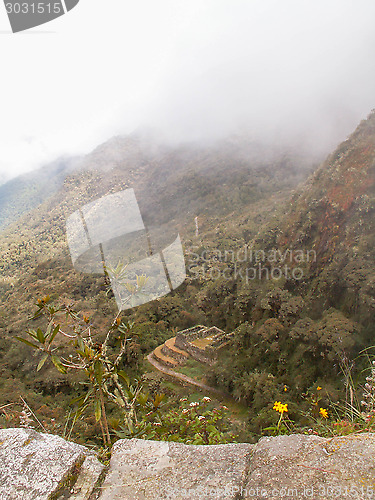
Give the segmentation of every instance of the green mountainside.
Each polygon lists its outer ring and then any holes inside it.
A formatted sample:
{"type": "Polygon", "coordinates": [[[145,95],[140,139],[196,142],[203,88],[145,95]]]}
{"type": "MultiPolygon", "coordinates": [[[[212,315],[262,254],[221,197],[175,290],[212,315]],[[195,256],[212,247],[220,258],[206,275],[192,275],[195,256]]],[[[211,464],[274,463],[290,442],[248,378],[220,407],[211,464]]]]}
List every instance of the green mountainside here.
{"type": "Polygon", "coordinates": [[[236,328],[232,348],[227,352],[225,361],[213,370],[211,380],[248,403],[252,410],[252,427],[257,431],[268,422],[271,414],[268,401],[283,397],[283,387],[287,388],[289,398],[302,405],[302,395],[306,395],[318,385],[329,388],[331,399],[339,398],[348,393],[348,381],[344,384],[345,376],[364,379],[365,356],[358,356],[362,350],[374,346],[375,302],[375,253],[374,249],[375,171],[375,114],[373,111],[358,127],[352,135],[335,150],[302,187],[296,190],[284,206],[284,210],[269,218],[263,227],[248,245],[261,262],[262,278],[253,280],[240,279],[229,291],[225,282],[220,293],[217,285],[212,287],[211,301],[206,299],[206,307],[213,315],[212,298],[223,313],[223,305],[228,299],[227,310],[232,312],[231,317],[242,314],[242,324],[236,328]],[[288,265],[288,276],[279,274],[288,265]],[[273,274],[278,279],[264,279],[273,274]]]}
{"type": "Polygon", "coordinates": [[[319,313],[333,305],[374,333],[375,313],[375,146],[375,112],[363,121],[349,139],[341,144],[327,159],[315,173],[303,190],[292,199],[290,212],[284,221],[277,239],[277,244],[281,247],[291,247],[302,246],[306,249],[313,249],[316,253],[316,262],[311,262],[305,283],[301,284],[301,290],[308,290],[309,298],[319,313]]]}
{"type": "MultiPolygon", "coordinates": [[[[37,207],[23,215],[0,233],[0,326],[1,330],[0,349],[2,372],[0,387],[0,400],[6,403],[14,400],[15,395],[42,390],[44,397],[66,383],[64,376],[57,377],[52,367],[46,365],[40,373],[35,374],[35,353],[15,340],[15,336],[24,334],[32,325],[28,319],[38,298],[49,294],[54,299],[74,304],[100,326],[116,313],[116,303],[106,295],[103,276],[82,274],[74,270],[69,253],[65,233],[65,222],[68,216],[85,204],[107,194],[132,187],[135,191],[145,224],[149,227],[159,226],[161,231],[179,232],[186,250],[187,264],[189,268],[189,249],[203,240],[216,241],[218,224],[227,224],[225,239],[228,243],[257,232],[259,221],[268,217],[298,183],[305,179],[316,165],[316,160],[305,155],[256,145],[236,138],[221,144],[204,147],[191,145],[172,148],[151,146],[135,136],[122,138],[116,137],[96,149],[80,163],[80,170],[67,175],[62,186],[56,190],[37,207]],[[252,214],[246,225],[237,226],[237,220],[246,211],[252,214]],[[199,219],[201,236],[195,241],[195,216],[199,219]]],[[[186,283],[170,295],[136,309],[136,319],[147,330],[140,350],[146,353],[170,336],[173,328],[190,326],[204,317],[204,311],[196,302],[196,295],[201,286],[196,280],[189,278],[186,283]]]]}
{"type": "Polygon", "coordinates": [[[272,410],[269,403],[280,397],[285,386],[296,402],[313,386],[319,383],[331,388],[334,398],[343,390],[339,367],[350,364],[360,350],[371,344],[375,316],[374,219],[375,116],[373,112],[344,143],[317,168],[317,159],[300,152],[260,146],[238,137],[210,146],[187,145],[173,148],[151,145],[137,136],[115,137],[86,156],[77,169],[65,176],[64,182],[37,206],[22,215],[0,233],[0,326],[2,333],[0,344],[1,367],[0,404],[7,404],[23,393],[40,405],[51,401],[52,395],[74,392],[64,375],[57,376],[47,363],[37,375],[38,354],[13,339],[31,327],[29,318],[37,298],[48,295],[54,300],[72,303],[100,328],[117,313],[115,301],[106,294],[103,276],[82,274],[73,269],[65,236],[65,222],[68,216],[88,202],[129,187],[134,189],[146,226],[182,235],[188,276],[184,284],[167,296],[124,313],[135,320],[138,335],[129,354],[129,373],[139,374],[142,369],[142,357],[180,329],[198,324],[215,325],[235,334],[220,362],[206,373],[209,383],[229,392],[249,408],[250,430],[257,432],[268,423],[272,410]],[[199,235],[195,234],[195,217],[199,222],[199,235]]]}

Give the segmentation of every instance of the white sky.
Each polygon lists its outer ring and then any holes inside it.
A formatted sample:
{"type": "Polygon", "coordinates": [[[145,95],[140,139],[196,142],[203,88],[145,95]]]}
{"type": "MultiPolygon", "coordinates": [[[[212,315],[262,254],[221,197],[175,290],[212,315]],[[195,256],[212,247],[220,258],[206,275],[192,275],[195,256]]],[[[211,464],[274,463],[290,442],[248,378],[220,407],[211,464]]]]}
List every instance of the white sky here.
{"type": "Polygon", "coordinates": [[[0,4],[0,52],[1,56],[0,105],[0,175],[13,176],[32,169],[62,154],[85,153],[115,134],[125,134],[143,126],[154,127],[169,140],[211,139],[246,130],[256,136],[281,140],[304,140],[307,135],[314,146],[323,148],[342,140],[375,106],[375,1],[370,0],[81,0],[78,6],[61,18],[24,33],[12,34],[4,7],[0,4]]]}

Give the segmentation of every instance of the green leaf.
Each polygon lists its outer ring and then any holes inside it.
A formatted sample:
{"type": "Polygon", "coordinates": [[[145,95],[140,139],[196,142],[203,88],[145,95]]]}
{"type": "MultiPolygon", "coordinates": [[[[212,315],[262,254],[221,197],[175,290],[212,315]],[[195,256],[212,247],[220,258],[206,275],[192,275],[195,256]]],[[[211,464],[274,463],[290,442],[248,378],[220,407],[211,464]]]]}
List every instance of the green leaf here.
{"type": "Polygon", "coordinates": [[[100,420],[102,411],[101,412],[101,408],[100,401],[99,400],[95,400],[94,406],[95,408],[95,414],[96,422],[98,422],[100,420]]]}
{"type": "MultiPolygon", "coordinates": [[[[77,404],[75,403],[80,403],[79,406],[80,407],[85,404],[94,391],[94,388],[90,388],[87,393],[80,396],[76,397],[71,400],[70,400],[69,404],[72,405],[77,404]]],[[[85,406],[87,407],[87,403],[85,406]]]]}
{"type": "Polygon", "coordinates": [[[165,394],[161,393],[162,394],[156,394],[156,395],[153,402],[154,407],[157,408],[164,399],[165,398],[165,394]]]}
{"type": "Polygon", "coordinates": [[[38,327],[36,334],[37,334],[37,338],[40,343],[44,344],[45,342],[45,337],[41,329],[39,328],[38,327]]]}
{"type": "Polygon", "coordinates": [[[36,340],[38,340],[37,337],[37,332],[35,330],[31,329],[30,328],[27,332],[29,336],[30,336],[36,340]]]}
{"type": "Polygon", "coordinates": [[[97,360],[94,363],[94,374],[97,381],[99,385],[101,385],[103,377],[103,373],[104,369],[101,361],[97,360]]]}
{"type": "Polygon", "coordinates": [[[21,337],[16,336],[15,338],[20,341],[30,346],[39,350],[40,349],[39,346],[36,345],[31,342],[27,341],[29,340],[24,339],[21,337]]]}
{"type": "Polygon", "coordinates": [[[52,354],[51,359],[52,361],[55,366],[58,370],[60,372],[64,374],[66,373],[66,369],[62,364],[60,360],[57,356],[53,355],[52,354]]]}
{"type": "Polygon", "coordinates": [[[149,394],[147,393],[143,393],[141,392],[138,394],[137,401],[141,406],[145,406],[148,400],[149,396],[149,394]]]}
{"type": "Polygon", "coordinates": [[[85,344],[84,349],[85,357],[88,359],[92,359],[90,358],[94,357],[94,352],[91,348],[86,345],[85,344]]]}
{"type": "Polygon", "coordinates": [[[53,323],[53,321],[51,320],[48,325],[47,327],[46,334],[46,339],[50,334],[52,329],[53,323]]]}
{"type": "Polygon", "coordinates": [[[80,318],[77,312],[70,310],[67,312],[68,318],[69,316],[73,319],[76,320],[80,320],[80,318]]]}
{"type": "Polygon", "coordinates": [[[119,376],[124,380],[128,387],[130,384],[130,380],[126,373],[126,372],[122,371],[124,370],[120,370],[117,372],[118,376],[119,376]]]}
{"type": "Polygon", "coordinates": [[[40,315],[41,317],[43,313],[43,309],[41,306],[38,311],[36,311],[32,317],[29,319],[36,319],[40,317],[40,315]]]}
{"type": "Polygon", "coordinates": [[[37,367],[37,371],[40,371],[41,367],[42,368],[49,356],[48,353],[45,353],[42,357],[37,367]]]}
{"type": "Polygon", "coordinates": [[[84,402],[86,402],[94,392],[95,390],[96,389],[92,388],[91,389],[90,388],[86,394],[85,399],[84,397],[84,402]]]}
{"type": "Polygon", "coordinates": [[[69,404],[72,405],[81,401],[82,401],[82,403],[85,398],[85,394],[74,398],[71,400],[70,400],[69,404]]]}
{"type": "Polygon", "coordinates": [[[80,406],[75,413],[74,416],[73,422],[75,423],[81,416],[84,412],[87,409],[88,405],[83,405],[85,406],[80,406]]]}
{"type": "Polygon", "coordinates": [[[57,325],[52,332],[52,334],[49,340],[49,345],[51,345],[53,341],[60,329],[60,325],[57,325]]]}
{"type": "Polygon", "coordinates": [[[262,431],[272,432],[275,436],[276,434],[277,436],[278,430],[276,426],[274,427],[267,427],[262,429],[262,431]]]}

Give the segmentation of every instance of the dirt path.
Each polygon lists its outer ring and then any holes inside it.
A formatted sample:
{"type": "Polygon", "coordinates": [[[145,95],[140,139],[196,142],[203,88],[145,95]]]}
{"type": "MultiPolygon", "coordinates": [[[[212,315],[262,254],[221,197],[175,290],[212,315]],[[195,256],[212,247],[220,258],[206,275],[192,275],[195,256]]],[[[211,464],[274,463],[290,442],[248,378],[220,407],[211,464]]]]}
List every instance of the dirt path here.
{"type": "Polygon", "coordinates": [[[221,396],[228,396],[224,392],[204,384],[193,379],[183,374],[177,372],[162,365],[152,358],[152,352],[147,357],[147,359],[151,365],[155,367],[159,371],[165,374],[178,379],[182,381],[198,387],[210,392],[215,393],[221,396]]]}

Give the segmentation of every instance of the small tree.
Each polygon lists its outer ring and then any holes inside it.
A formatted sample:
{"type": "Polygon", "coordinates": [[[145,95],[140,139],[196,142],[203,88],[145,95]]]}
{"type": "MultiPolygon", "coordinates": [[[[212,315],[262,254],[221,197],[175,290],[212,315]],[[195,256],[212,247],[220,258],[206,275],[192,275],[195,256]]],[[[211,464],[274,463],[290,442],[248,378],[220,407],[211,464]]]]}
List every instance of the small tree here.
{"type": "MultiPolygon", "coordinates": [[[[31,319],[46,318],[46,328],[29,329],[27,333],[29,338],[15,337],[20,341],[41,352],[41,358],[37,367],[38,372],[49,359],[60,373],[82,372],[87,381],[85,393],[71,401],[79,406],[74,414],[72,427],[88,408],[92,408],[96,421],[100,424],[104,446],[111,447],[111,440],[107,415],[107,407],[111,403],[118,407],[123,416],[125,426],[117,434],[121,437],[141,437],[147,439],[166,439],[173,428],[173,439],[190,443],[193,439],[195,444],[209,444],[227,442],[223,432],[223,414],[221,410],[206,411],[201,415],[196,414],[195,403],[183,411],[166,410],[164,403],[164,393],[151,396],[144,391],[140,380],[132,384],[127,374],[122,368],[127,356],[135,330],[133,323],[117,314],[100,342],[94,338],[93,327],[88,317],[76,311],[69,305],[63,304],[56,307],[51,301],[48,295],[37,302],[37,309],[31,319]],[[111,349],[114,344],[117,349],[111,349]]],[[[147,280],[146,276],[137,276],[133,283],[127,282],[123,276],[123,267],[119,265],[116,269],[110,271],[120,285],[125,286],[129,293],[129,300],[141,291],[147,280]]],[[[210,398],[204,398],[201,403],[206,403],[210,398]]]]}
{"type": "Polygon", "coordinates": [[[143,387],[139,382],[132,386],[125,371],[120,368],[132,335],[133,323],[117,314],[106,333],[102,343],[94,340],[90,319],[74,310],[71,306],[63,304],[56,307],[51,302],[49,296],[38,300],[37,309],[32,318],[46,317],[47,325],[44,331],[40,327],[36,330],[30,329],[27,332],[29,339],[17,337],[18,340],[40,351],[42,355],[37,368],[38,372],[49,358],[60,373],[67,373],[77,371],[83,373],[87,382],[87,392],[71,401],[79,405],[75,413],[73,424],[77,421],[87,408],[91,407],[94,411],[96,421],[100,424],[104,444],[110,447],[111,443],[107,415],[107,406],[111,401],[122,411],[126,425],[130,430],[137,419],[135,408],[135,402],[143,387]],[[109,344],[113,341],[119,346],[116,352],[110,354],[109,344]]]}

